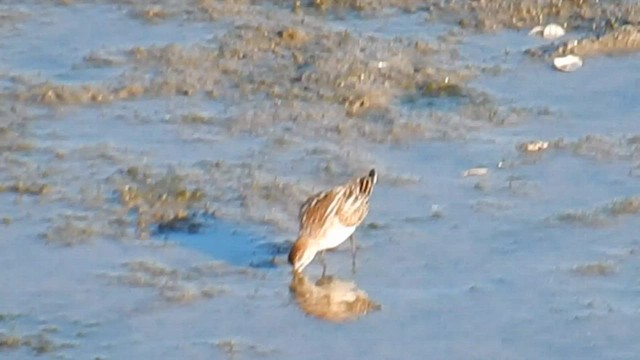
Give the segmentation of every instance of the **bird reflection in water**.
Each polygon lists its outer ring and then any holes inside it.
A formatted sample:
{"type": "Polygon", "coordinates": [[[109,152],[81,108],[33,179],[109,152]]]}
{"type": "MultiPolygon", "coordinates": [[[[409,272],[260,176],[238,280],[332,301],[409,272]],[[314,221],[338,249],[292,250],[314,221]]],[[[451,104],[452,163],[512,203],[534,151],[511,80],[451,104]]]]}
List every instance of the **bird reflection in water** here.
{"type": "Polygon", "coordinates": [[[354,282],[343,280],[333,276],[323,276],[313,283],[302,273],[295,273],[290,284],[290,290],[302,311],[309,315],[325,320],[335,322],[340,322],[354,320],[373,311],[380,310],[381,306],[370,299],[366,293],[358,288],[354,282]]]}

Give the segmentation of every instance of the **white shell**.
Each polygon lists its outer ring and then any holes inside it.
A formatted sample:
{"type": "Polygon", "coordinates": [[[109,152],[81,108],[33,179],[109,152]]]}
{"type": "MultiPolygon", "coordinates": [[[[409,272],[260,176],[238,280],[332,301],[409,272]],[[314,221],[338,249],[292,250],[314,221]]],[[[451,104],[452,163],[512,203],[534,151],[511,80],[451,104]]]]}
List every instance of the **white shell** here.
{"type": "Polygon", "coordinates": [[[545,150],[549,147],[549,142],[545,141],[538,140],[536,141],[532,141],[524,143],[519,146],[519,149],[524,152],[539,152],[545,150]]]}
{"type": "Polygon", "coordinates": [[[543,38],[552,40],[560,37],[565,35],[566,32],[565,32],[564,28],[557,24],[552,23],[545,26],[543,31],[542,34],[543,38]]]}
{"type": "Polygon", "coordinates": [[[544,27],[539,25],[539,26],[534,27],[528,34],[530,36],[535,36],[539,35],[544,31],[544,27]]]}
{"type": "Polygon", "coordinates": [[[472,168],[465,171],[461,174],[465,177],[474,176],[483,176],[488,174],[488,169],[485,167],[475,167],[477,168],[472,168]]]}
{"type": "Polygon", "coordinates": [[[536,26],[530,31],[528,35],[533,36],[541,36],[546,39],[552,40],[560,37],[565,35],[566,33],[565,29],[561,26],[557,24],[552,23],[545,26],[536,26]]]}
{"type": "Polygon", "coordinates": [[[578,56],[574,55],[566,55],[568,56],[554,58],[553,63],[556,68],[557,69],[564,72],[571,72],[576,70],[582,67],[583,63],[582,59],[578,56]]]}

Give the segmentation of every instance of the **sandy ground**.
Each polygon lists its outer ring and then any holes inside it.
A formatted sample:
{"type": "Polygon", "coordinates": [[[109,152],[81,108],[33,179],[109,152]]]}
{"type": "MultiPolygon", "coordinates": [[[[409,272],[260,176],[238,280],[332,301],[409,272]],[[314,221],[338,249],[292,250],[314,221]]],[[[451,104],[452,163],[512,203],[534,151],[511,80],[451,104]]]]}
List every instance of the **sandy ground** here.
{"type": "Polygon", "coordinates": [[[162,1],[129,1],[76,2],[72,1],[7,2],[0,13],[0,358],[111,359],[145,358],[188,359],[402,359],[427,357],[453,359],[636,359],[639,352],[638,215],[640,211],[640,94],[636,5],[585,1],[544,2],[318,1],[162,1]],[[348,247],[327,254],[330,277],[319,279],[321,267],[312,263],[304,277],[292,279],[285,255],[296,234],[298,206],[309,194],[365,172],[374,166],[380,174],[368,218],[358,231],[358,271],[352,275],[348,247]],[[584,66],[573,74],[560,73],[551,67],[550,56],[571,53],[586,57],[584,66]],[[531,27],[551,21],[565,25],[568,34],[555,42],[526,35],[531,27]]]}

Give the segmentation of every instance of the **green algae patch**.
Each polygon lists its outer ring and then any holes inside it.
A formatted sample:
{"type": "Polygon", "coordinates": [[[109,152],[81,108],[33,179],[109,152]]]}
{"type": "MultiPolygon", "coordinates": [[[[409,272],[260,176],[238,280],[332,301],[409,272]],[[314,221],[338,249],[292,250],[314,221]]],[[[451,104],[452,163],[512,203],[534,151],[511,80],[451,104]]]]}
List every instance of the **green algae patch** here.
{"type": "Polygon", "coordinates": [[[613,264],[600,262],[594,262],[596,263],[591,263],[575,266],[572,270],[573,273],[578,275],[590,277],[609,276],[615,274],[617,270],[613,264]]]}
{"type": "Polygon", "coordinates": [[[423,88],[422,95],[429,97],[461,97],[465,96],[465,91],[463,87],[459,85],[451,83],[447,81],[441,82],[430,82],[426,84],[423,88]]]}
{"type": "Polygon", "coordinates": [[[233,274],[245,275],[245,273],[238,272],[228,265],[221,263],[201,265],[186,269],[173,267],[153,260],[141,259],[128,262],[123,264],[124,271],[106,274],[102,275],[113,284],[137,288],[153,289],[160,299],[169,303],[186,304],[197,301],[209,299],[226,294],[229,290],[225,287],[213,282],[220,276],[227,276],[233,274]]]}
{"type": "Polygon", "coordinates": [[[46,194],[46,193],[50,192],[51,188],[49,184],[34,183],[36,182],[31,183],[18,181],[18,182],[0,185],[0,192],[10,192],[22,195],[33,195],[37,196],[46,194]]]}
{"type": "Polygon", "coordinates": [[[118,198],[121,205],[135,214],[136,229],[140,239],[149,237],[150,226],[155,225],[162,231],[186,229],[193,232],[200,228],[200,224],[193,214],[194,210],[203,210],[202,203],[206,196],[203,190],[186,186],[184,179],[173,171],[169,171],[163,175],[156,177],[137,167],[130,167],[124,173],[117,186],[118,198]]]}
{"type": "Polygon", "coordinates": [[[625,216],[636,215],[640,214],[640,196],[631,196],[612,200],[608,203],[590,210],[575,210],[563,212],[557,215],[555,219],[560,222],[581,225],[589,227],[600,227],[612,224],[615,219],[625,216]]]}
{"type": "Polygon", "coordinates": [[[20,348],[26,348],[32,350],[33,353],[37,355],[50,354],[62,349],[69,348],[75,346],[71,343],[65,342],[59,342],[53,339],[45,332],[41,332],[33,335],[11,334],[0,334],[0,351],[5,351],[16,350],[20,348]]]}

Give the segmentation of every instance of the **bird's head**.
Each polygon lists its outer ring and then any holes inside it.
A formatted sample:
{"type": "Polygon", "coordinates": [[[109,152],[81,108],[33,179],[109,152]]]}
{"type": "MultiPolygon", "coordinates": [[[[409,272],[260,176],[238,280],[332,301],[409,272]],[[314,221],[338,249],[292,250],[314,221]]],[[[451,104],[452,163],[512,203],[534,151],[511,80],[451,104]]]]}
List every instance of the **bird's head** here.
{"type": "Polygon", "coordinates": [[[293,266],[293,271],[297,273],[301,272],[313,259],[317,252],[314,246],[312,246],[308,239],[304,236],[300,236],[293,245],[289,253],[288,259],[289,263],[293,266]]]}

